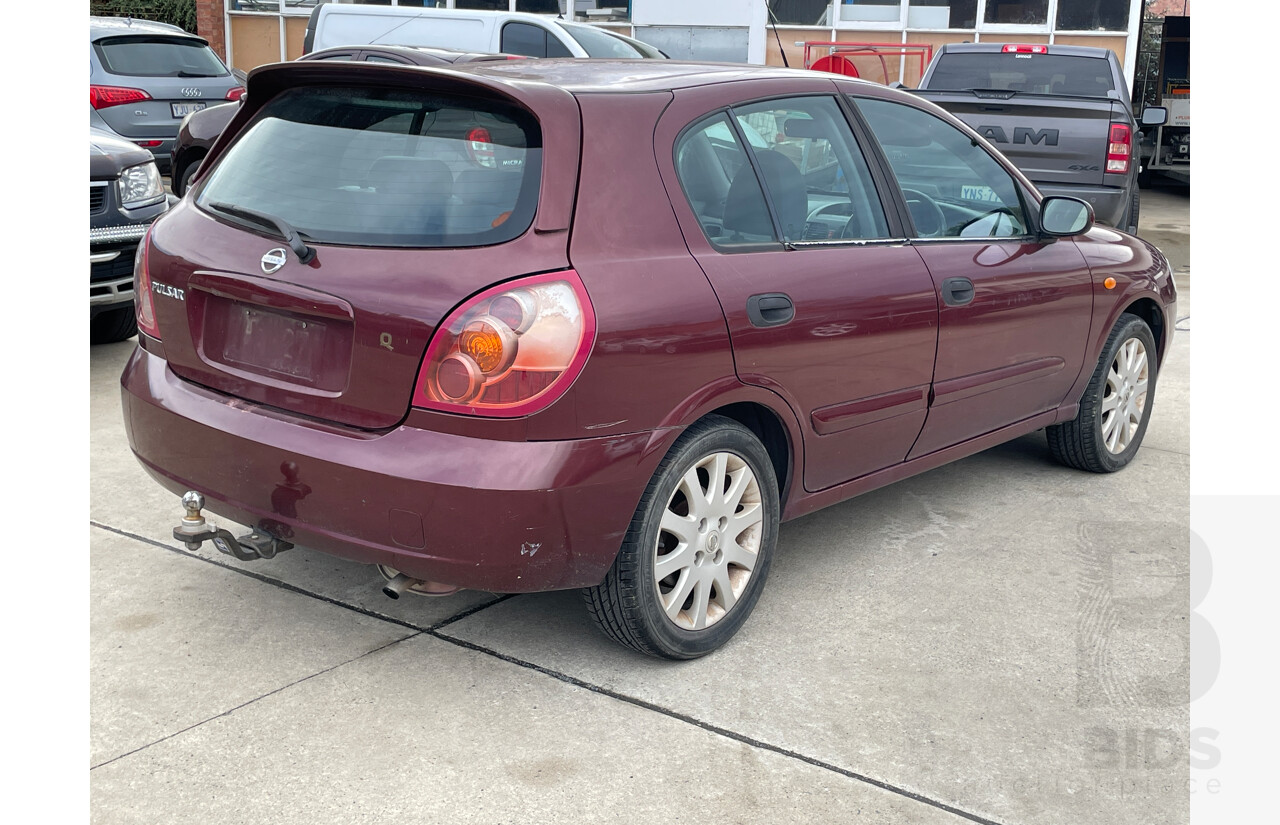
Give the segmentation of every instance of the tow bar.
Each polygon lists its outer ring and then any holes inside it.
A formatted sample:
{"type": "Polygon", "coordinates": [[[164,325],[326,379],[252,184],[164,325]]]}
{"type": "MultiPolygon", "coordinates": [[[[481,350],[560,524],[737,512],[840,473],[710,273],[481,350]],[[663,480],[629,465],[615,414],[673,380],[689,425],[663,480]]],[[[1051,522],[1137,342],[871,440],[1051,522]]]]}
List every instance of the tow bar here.
{"type": "Polygon", "coordinates": [[[207,521],[201,512],[205,503],[203,495],[195,491],[187,491],[181,500],[186,512],[179,526],[173,529],[173,536],[192,552],[196,551],[204,541],[211,541],[219,551],[244,561],[273,558],[279,552],[293,548],[293,544],[259,531],[253,531],[237,539],[226,529],[217,528],[212,522],[207,521]]]}

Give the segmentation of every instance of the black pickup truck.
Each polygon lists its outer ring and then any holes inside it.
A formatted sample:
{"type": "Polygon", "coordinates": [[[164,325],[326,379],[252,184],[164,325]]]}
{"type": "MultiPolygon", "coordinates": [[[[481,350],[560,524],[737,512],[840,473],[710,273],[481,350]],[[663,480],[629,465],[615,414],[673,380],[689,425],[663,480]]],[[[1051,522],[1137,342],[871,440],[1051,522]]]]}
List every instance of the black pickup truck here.
{"type": "MultiPolygon", "coordinates": [[[[1075,46],[980,43],[943,45],[930,63],[915,93],[959,117],[1015,163],[1045,195],[1065,195],[1085,200],[1093,206],[1096,221],[1136,234],[1139,216],[1138,158],[1138,130],[1122,68],[1115,53],[1108,49],[1075,46]]],[[[1165,110],[1153,106],[1143,111],[1142,125],[1156,126],[1165,122],[1165,110]]]]}

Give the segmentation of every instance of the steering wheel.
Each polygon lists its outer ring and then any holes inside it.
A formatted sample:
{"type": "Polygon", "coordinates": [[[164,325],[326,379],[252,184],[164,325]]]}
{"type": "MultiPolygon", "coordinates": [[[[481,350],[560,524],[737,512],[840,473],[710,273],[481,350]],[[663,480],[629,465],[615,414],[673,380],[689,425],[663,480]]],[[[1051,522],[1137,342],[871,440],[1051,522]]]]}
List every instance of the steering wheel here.
{"type": "Polygon", "coordinates": [[[937,237],[942,235],[947,227],[947,221],[942,211],[936,202],[929,196],[919,190],[904,188],[903,193],[916,230],[921,237],[937,237]]]}
{"type": "Polygon", "coordinates": [[[966,232],[972,227],[993,216],[998,216],[991,228],[985,237],[1007,237],[1013,235],[1017,217],[1013,211],[1006,207],[1002,206],[984,213],[966,222],[961,226],[958,234],[966,237],[966,232]],[[1007,224],[1011,231],[1004,236],[999,233],[1001,223],[999,216],[1008,218],[1007,224]]]}

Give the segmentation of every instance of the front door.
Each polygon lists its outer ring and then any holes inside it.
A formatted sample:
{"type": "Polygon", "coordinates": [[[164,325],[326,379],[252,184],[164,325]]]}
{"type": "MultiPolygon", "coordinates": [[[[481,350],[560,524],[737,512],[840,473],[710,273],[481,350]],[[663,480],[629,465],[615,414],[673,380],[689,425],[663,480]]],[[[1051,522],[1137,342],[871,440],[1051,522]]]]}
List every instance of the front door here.
{"type": "Polygon", "coordinates": [[[1093,284],[1083,255],[1070,239],[1038,239],[1028,212],[1035,207],[1014,178],[983,146],[934,114],[899,102],[860,96],[852,99],[880,144],[900,186],[913,224],[913,242],[928,268],[939,297],[940,323],[932,402],[926,423],[909,457],[923,456],[1057,407],[1076,380],[1082,366],[1091,319],[1093,284]]]}

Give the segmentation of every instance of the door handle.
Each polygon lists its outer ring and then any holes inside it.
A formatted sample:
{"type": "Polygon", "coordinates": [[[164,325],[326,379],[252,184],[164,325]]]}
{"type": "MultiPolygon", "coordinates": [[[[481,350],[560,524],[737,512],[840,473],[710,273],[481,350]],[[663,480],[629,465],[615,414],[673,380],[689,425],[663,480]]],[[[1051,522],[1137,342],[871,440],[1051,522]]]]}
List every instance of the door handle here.
{"type": "Polygon", "coordinates": [[[756,327],[771,327],[785,324],[793,320],[795,313],[794,305],[788,295],[781,293],[769,293],[750,296],[747,302],[747,312],[751,324],[756,327]]]}
{"type": "Polygon", "coordinates": [[[971,303],[975,296],[974,285],[970,279],[962,277],[945,278],[941,285],[942,299],[947,306],[962,306],[971,303]]]}

